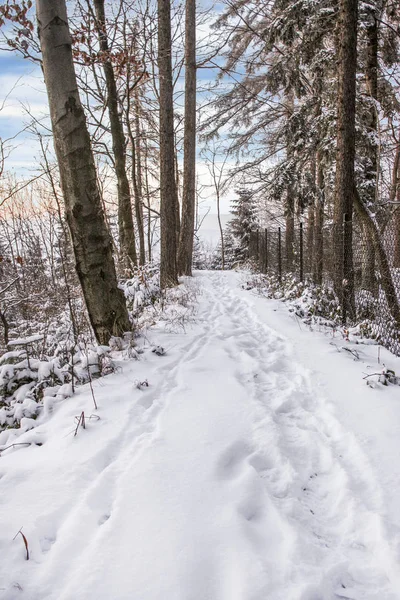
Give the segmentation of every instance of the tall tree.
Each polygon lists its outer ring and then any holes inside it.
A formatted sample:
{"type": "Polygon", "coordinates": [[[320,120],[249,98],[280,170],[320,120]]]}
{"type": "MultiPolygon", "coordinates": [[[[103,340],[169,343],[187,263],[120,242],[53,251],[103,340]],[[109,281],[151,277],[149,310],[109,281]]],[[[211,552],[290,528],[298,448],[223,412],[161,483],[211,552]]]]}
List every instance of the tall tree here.
{"type": "Polygon", "coordinates": [[[128,261],[128,266],[136,265],[137,260],[130,188],[126,168],[126,147],[123,126],[118,104],[118,95],[116,81],[107,37],[105,7],[104,0],[93,0],[95,11],[95,22],[102,59],[102,65],[106,82],[107,92],[107,105],[109,116],[116,176],[117,182],[118,206],[118,218],[120,249],[123,260],[128,261]]]}
{"type": "Polygon", "coordinates": [[[178,202],[175,174],[175,157],[173,95],[172,65],[171,48],[171,7],[170,0],[158,0],[158,58],[159,80],[159,93],[160,107],[159,111],[160,129],[160,179],[161,247],[160,280],[162,288],[177,285],[177,268],[176,209],[178,202]]]}
{"type": "Polygon", "coordinates": [[[339,32],[338,97],[336,172],[335,191],[334,222],[335,288],[343,306],[344,314],[353,318],[355,313],[354,296],[354,279],[352,246],[353,224],[353,197],[355,185],[354,167],[355,161],[355,125],[356,101],[357,38],[358,0],[340,0],[339,9],[339,32]]]}
{"type": "Polygon", "coordinates": [[[71,235],[78,275],[82,288],[91,324],[97,339],[101,343],[107,343],[111,335],[120,335],[131,328],[122,291],[118,288],[110,236],[106,225],[97,182],[97,176],[86,122],[78,91],[72,56],[71,44],[65,0],[37,0],[36,7],[45,81],[48,96],[55,148],[59,167],[67,220],[71,235]]]}
{"type": "Polygon", "coordinates": [[[192,275],[192,264],[195,218],[196,170],[196,0],[186,0],[185,35],[185,110],[184,133],[184,163],[182,209],[178,257],[178,270],[180,274],[192,275]]]}

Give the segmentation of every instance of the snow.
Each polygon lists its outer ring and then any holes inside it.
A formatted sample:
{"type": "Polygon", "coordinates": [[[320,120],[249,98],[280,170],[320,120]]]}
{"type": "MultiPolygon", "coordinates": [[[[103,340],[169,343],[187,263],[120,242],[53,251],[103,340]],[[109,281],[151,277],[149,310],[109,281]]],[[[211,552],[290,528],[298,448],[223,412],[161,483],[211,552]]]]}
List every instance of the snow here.
{"type": "MultiPolygon", "coordinates": [[[[139,360],[120,361],[116,374],[92,382],[99,410],[95,411],[89,386],[81,386],[71,398],[52,401],[36,422],[27,418],[30,429],[18,437],[17,443],[31,443],[0,451],[0,508],[3,520],[0,532],[0,599],[5,600],[252,600],[394,600],[399,598],[400,486],[400,395],[398,386],[367,386],[363,373],[378,371],[376,346],[357,346],[361,361],[339,349],[347,343],[324,330],[312,332],[287,312],[282,302],[260,298],[240,288],[241,275],[233,272],[200,272],[195,275],[201,290],[195,325],[173,334],[161,323],[147,332],[139,360]],[[21,535],[13,539],[21,527],[29,545],[29,562],[21,535]],[[75,427],[83,410],[87,428],[75,427]],[[167,351],[161,356],[151,350],[158,345],[167,351]]],[[[400,360],[381,349],[380,360],[399,374],[400,360]]]]}
{"type": "Polygon", "coordinates": [[[24,346],[40,341],[42,341],[44,336],[39,334],[34,334],[36,335],[29,336],[25,338],[22,338],[9,341],[8,344],[9,347],[24,346]]]}

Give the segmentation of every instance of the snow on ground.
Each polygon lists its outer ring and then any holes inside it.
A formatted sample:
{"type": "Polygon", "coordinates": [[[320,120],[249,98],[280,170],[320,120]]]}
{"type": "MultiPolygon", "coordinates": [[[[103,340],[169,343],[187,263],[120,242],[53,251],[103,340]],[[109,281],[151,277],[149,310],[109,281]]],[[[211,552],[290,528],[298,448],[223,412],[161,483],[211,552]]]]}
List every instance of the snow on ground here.
{"type": "MultiPolygon", "coordinates": [[[[325,332],[310,332],[290,316],[281,302],[263,300],[240,288],[240,275],[232,272],[197,273],[201,289],[197,322],[186,334],[172,334],[155,327],[147,337],[168,349],[164,356],[156,356],[147,345],[140,361],[122,362],[120,373],[95,382],[94,389],[100,410],[94,411],[88,386],[79,389],[74,397],[59,403],[38,427],[17,439],[43,445],[9,449],[0,457],[0,598],[4,600],[291,600],[392,600],[400,598],[399,548],[400,536],[400,402],[399,387],[367,387],[362,372],[376,369],[377,348],[373,346],[358,346],[362,361],[354,362],[350,354],[338,351],[325,332]],[[82,412],[100,415],[74,436],[74,417],[82,412]],[[12,539],[22,526],[29,545],[30,561],[26,561],[22,536],[12,539]],[[148,379],[149,387],[139,390],[136,383],[148,379]]],[[[400,370],[400,361],[384,351],[381,356],[389,368],[400,370]]]]}

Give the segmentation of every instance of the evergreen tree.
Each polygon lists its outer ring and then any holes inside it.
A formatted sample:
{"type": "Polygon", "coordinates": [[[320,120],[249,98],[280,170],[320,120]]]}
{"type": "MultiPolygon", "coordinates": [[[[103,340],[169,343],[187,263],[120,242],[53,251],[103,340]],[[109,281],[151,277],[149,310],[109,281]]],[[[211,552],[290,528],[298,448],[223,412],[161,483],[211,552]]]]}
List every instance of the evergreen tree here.
{"type": "Polygon", "coordinates": [[[229,223],[229,232],[237,242],[236,255],[236,262],[241,263],[249,258],[251,232],[256,229],[256,206],[252,192],[245,189],[238,189],[237,196],[232,202],[233,206],[232,212],[233,218],[229,223]]]}
{"type": "MultiPolygon", "coordinates": [[[[233,236],[229,229],[228,229],[223,232],[224,244],[224,269],[228,270],[232,269],[235,263],[236,257],[236,251],[237,245],[233,236]]],[[[211,268],[214,270],[222,270],[222,245],[220,241],[215,249],[212,259],[211,268]]]]}

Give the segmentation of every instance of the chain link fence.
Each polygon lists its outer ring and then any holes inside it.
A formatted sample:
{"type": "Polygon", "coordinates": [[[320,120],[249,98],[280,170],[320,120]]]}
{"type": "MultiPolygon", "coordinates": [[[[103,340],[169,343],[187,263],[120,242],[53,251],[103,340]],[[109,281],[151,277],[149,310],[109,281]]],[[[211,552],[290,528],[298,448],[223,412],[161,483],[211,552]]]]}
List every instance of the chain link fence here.
{"type": "MultiPolygon", "coordinates": [[[[351,293],[355,311],[351,316],[342,302],[338,297],[341,307],[343,324],[349,326],[358,324],[366,336],[372,337],[395,354],[400,356],[400,323],[396,310],[400,305],[400,219],[393,218],[379,234],[384,257],[376,255],[374,243],[361,225],[355,222],[353,228],[352,257],[354,288],[351,293]],[[382,265],[382,257],[387,263],[382,265]]],[[[284,277],[291,275],[301,282],[327,286],[335,288],[335,262],[333,225],[327,224],[319,232],[299,222],[290,232],[280,227],[260,229],[252,232],[249,247],[249,257],[261,273],[275,275],[281,282],[284,277]]]]}

